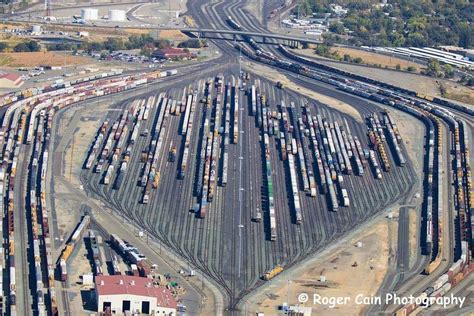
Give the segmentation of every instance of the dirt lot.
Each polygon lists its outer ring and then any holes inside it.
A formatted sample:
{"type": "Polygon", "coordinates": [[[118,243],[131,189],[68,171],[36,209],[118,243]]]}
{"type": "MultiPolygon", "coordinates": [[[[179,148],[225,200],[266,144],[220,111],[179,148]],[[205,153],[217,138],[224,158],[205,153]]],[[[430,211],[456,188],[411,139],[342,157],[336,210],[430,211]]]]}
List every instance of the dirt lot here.
{"type": "Polygon", "coordinates": [[[71,261],[69,259],[68,272],[68,281],[69,287],[67,291],[69,297],[70,307],[74,314],[75,315],[88,315],[94,311],[92,304],[84,305],[84,299],[90,295],[90,290],[93,286],[83,285],[82,282],[82,275],[92,273],[92,268],[91,264],[87,258],[87,251],[84,240],[81,240],[78,244],[79,246],[71,261]]]}
{"type": "Polygon", "coordinates": [[[444,80],[440,80],[438,84],[439,88],[440,84],[444,85],[447,89],[447,93],[445,97],[448,98],[462,102],[474,106],[474,88],[469,88],[453,82],[444,80]]]}
{"type": "Polygon", "coordinates": [[[333,51],[337,51],[341,57],[347,54],[351,56],[351,58],[355,58],[359,57],[363,59],[363,64],[372,65],[380,65],[383,67],[387,66],[387,67],[395,69],[398,63],[402,68],[402,69],[406,69],[408,66],[412,66],[416,68],[417,72],[424,67],[419,64],[415,63],[402,59],[375,53],[362,50],[345,47],[335,47],[330,49],[333,51]]]}
{"type": "Polygon", "coordinates": [[[343,113],[345,113],[351,116],[356,120],[360,122],[363,122],[362,118],[357,110],[348,104],[335,99],[315,92],[309,89],[304,88],[299,86],[295,84],[286,77],[274,69],[269,67],[258,64],[256,64],[249,62],[244,65],[244,69],[245,69],[251,72],[255,72],[258,74],[275,83],[279,81],[283,83],[285,87],[296,92],[306,96],[307,97],[318,101],[343,113]]]}
{"type": "Polygon", "coordinates": [[[410,256],[409,264],[410,268],[415,263],[414,260],[416,257],[418,249],[418,235],[420,218],[419,217],[420,209],[418,208],[410,208],[408,209],[409,219],[409,258],[410,256]]]}
{"type": "Polygon", "coordinates": [[[275,315],[279,306],[284,302],[294,305],[299,303],[298,296],[302,293],[307,293],[311,299],[307,302],[299,305],[312,308],[313,315],[361,315],[367,307],[356,303],[356,295],[362,295],[368,297],[375,294],[388,270],[390,262],[394,259],[398,222],[394,220],[380,219],[373,225],[356,233],[353,237],[333,249],[328,249],[324,254],[320,254],[319,258],[272,281],[269,286],[254,296],[249,302],[246,315],[253,315],[257,312],[261,312],[267,315],[275,315]],[[322,297],[349,297],[350,301],[332,308],[322,304],[313,304],[313,294],[318,294],[322,297]],[[325,282],[321,282],[321,276],[327,277],[325,282]],[[358,242],[362,242],[361,247],[355,247],[358,242]]]}
{"type": "Polygon", "coordinates": [[[24,53],[0,53],[0,66],[15,67],[34,67],[40,65],[62,66],[67,65],[83,65],[91,62],[92,61],[88,58],[80,56],[73,56],[69,54],[63,54],[51,52],[26,52],[24,53]]]}
{"type": "Polygon", "coordinates": [[[184,35],[181,31],[177,30],[163,30],[159,31],[159,37],[164,39],[168,39],[178,41],[183,41],[188,39],[188,36],[184,35]]]}
{"type": "Polygon", "coordinates": [[[422,164],[424,153],[424,141],[425,127],[423,123],[412,116],[404,112],[387,107],[385,107],[389,112],[390,117],[394,120],[397,125],[399,131],[410,160],[412,161],[417,174],[422,174],[422,164]]]}

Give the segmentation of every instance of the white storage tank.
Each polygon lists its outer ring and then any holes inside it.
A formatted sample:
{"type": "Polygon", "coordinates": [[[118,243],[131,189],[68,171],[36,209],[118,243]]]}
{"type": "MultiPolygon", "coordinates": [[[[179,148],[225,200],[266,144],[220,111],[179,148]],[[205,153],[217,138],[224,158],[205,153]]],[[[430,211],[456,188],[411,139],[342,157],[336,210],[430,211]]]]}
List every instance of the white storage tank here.
{"type": "Polygon", "coordinates": [[[98,18],[98,9],[92,8],[85,8],[81,9],[81,18],[84,20],[97,20],[98,18]]]}
{"type": "Polygon", "coordinates": [[[126,19],[126,15],[124,10],[113,9],[108,11],[108,19],[111,21],[125,21],[126,19]]]}
{"type": "Polygon", "coordinates": [[[41,26],[39,25],[33,25],[32,28],[32,32],[30,32],[34,35],[40,35],[42,33],[41,26]]]}

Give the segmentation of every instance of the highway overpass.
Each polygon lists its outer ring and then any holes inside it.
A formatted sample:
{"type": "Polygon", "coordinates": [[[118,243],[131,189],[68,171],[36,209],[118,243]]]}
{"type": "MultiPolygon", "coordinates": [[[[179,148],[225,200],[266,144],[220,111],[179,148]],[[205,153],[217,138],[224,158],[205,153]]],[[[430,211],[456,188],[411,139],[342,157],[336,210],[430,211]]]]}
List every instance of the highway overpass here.
{"type": "MultiPolygon", "coordinates": [[[[300,37],[280,34],[243,31],[224,29],[194,28],[172,27],[167,26],[163,27],[150,25],[142,25],[144,26],[124,27],[120,27],[120,29],[134,29],[157,30],[178,30],[184,33],[193,35],[200,38],[206,38],[230,40],[237,40],[242,39],[242,36],[251,36],[256,42],[260,41],[264,43],[279,43],[291,46],[297,46],[304,43],[313,44],[318,44],[322,43],[322,40],[318,38],[308,37],[300,37]]],[[[40,21],[35,21],[34,24],[54,25],[85,28],[102,29],[107,28],[114,29],[118,28],[117,26],[85,24],[59,23],[40,21]]],[[[31,21],[15,20],[10,20],[9,23],[31,23],[31,21]]]]}

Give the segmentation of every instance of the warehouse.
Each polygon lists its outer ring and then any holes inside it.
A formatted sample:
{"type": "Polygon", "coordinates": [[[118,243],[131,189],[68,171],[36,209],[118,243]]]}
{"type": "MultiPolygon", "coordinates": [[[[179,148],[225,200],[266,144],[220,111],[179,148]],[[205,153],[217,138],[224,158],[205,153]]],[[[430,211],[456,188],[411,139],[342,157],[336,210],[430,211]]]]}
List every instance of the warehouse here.
{"type": "Polygon", "coordinates": [[[153,57],[160,59],[171,59],[176,58],[180,59],[189,58],[195,58],[195,55],[182,49],[174,48],[166,48],[157,50],[153,53],[153,57]]]}
{"type": "Polygon", "coordinates": [[[20,87],[23,83],[23,79],[20,78],[22,77],[18,75],[13,73],[0,73],[0,88],[16,88],[20,87]]]}
{"type": "Polygon", "coordinates": [[[18,75],[13,73],[0,73],[0,88],[15,88],[20,87],[23,83],[22,77],[18,75]]]}
{"type": "Polygon", "coordinates": [[[106,311],[120,314],[129,311],[133,313],[167,315],[169,316],[176,315],[177,304],[175,299],[169,290],[161,287],[154,286],[151,279],[140,277],[124,275],[113,275],[109,276],[96,276],[96,283],[97,307],[99,312],[106,311]]]}

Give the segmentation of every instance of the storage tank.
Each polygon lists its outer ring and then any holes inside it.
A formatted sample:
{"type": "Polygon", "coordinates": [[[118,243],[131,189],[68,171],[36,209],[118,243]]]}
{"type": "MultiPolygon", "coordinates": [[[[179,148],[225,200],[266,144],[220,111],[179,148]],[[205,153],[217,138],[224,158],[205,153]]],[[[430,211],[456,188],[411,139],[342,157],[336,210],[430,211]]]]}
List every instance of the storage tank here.
{"type": "Polygon", "coordinates": [[[124,10],[113,9],[108,11],[108,19],[111,21],[125,21],[126,19],[126,15],[124,10]]]}
{"type": "Polygon", "coordinates": [[[98,18],[98,9],[90,8],[85,8],[81,9],[81,18],[84,20],[97,20],[98,18]]]}
{"type": "Polygon", "coordinates": [[[42,30],[41,31],[41,26],[39,25],[33,25],[32,28],[32,32],[30,32],[34,35],[38,35],[41,34],[42,30]]]}

